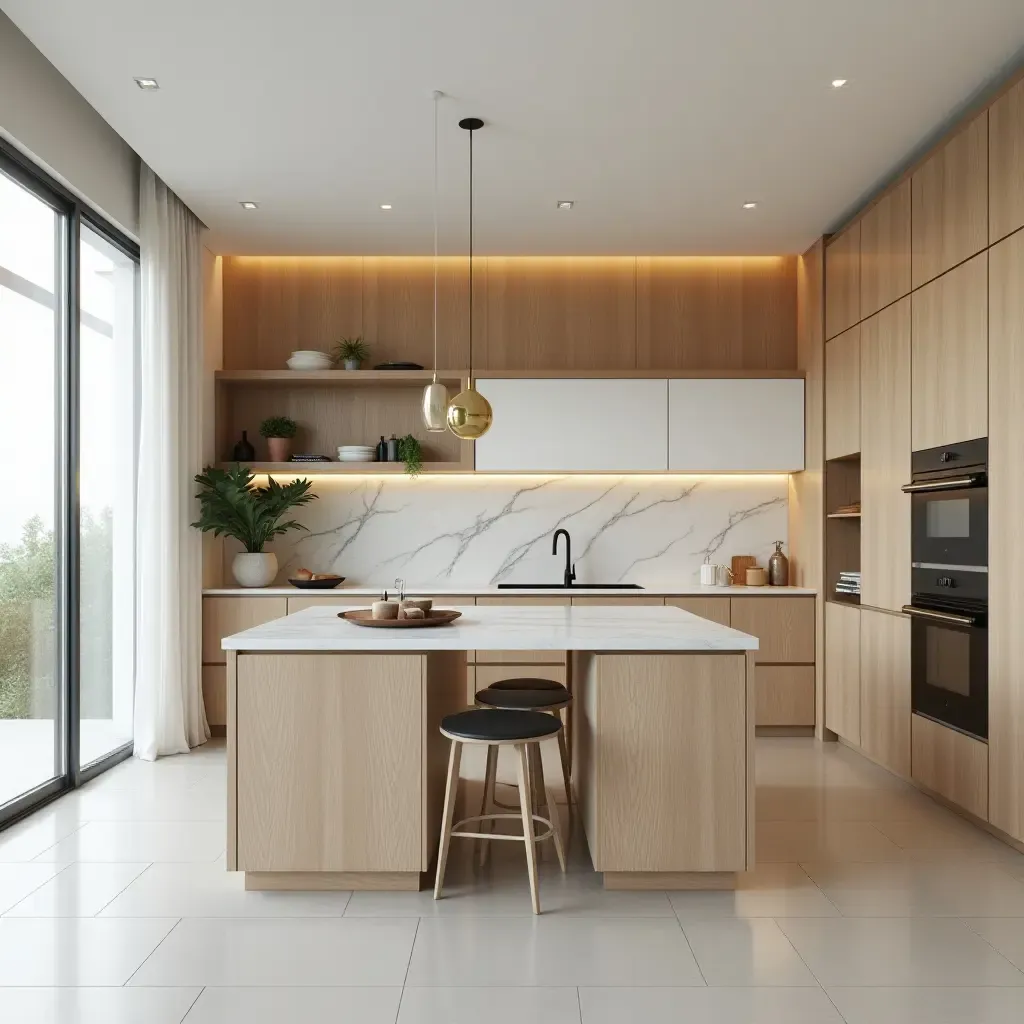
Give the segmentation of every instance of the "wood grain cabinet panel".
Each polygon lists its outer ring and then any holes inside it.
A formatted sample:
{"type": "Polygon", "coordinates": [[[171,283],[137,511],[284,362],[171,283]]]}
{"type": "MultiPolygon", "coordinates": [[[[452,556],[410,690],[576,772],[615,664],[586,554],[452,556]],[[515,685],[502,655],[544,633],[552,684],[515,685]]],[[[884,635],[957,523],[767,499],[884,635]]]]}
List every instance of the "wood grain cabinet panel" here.
{"type": "Polygon", "coordinates": [[[516,678],[536,678],[548,680],[565,685],[568,676],[565,661],[559,664],[477,664],[475,668],[475,690],[482,690],[499,681],[516,678]]]}
{"type": "Polygon", "coordinates": [[[662,606],[666,603],[664,597],[650,596],[638,596],[625,595],[621,596],[595,597],[572,597],[573,606],[610,607],[662,606]]]}
{"type": "Polygon", "coordinates": [[[212,727],[225,727],[227,723],[226,665],[203,665],[201,670],[202,680],[202,695],[208,723],[212,727]]]}
{"type": "Polygon", "coordinates": [[[981,251],[988,244],[988,114],[986,110],[959,131],[912,175],[912,284],[917,288],[981,251]]]}
{"type": "Polygon", "coordinates": [[[911,477],[911,298],[906,297],[864,321],[860,326],[861,374],[861,546],[862,604],[898,611],[910,600],[910,540],[911,514],[910,497],[899,490],[911,477]]]}
{"type": "Polygon", "coordinates": [[[825,335],[828,340],[840,334],[858,322],[860,317],[861,259],[861,225],[858,221],[829,241],[825,251],[825,335]]]}
{"type": "Polygon", "coordinates": [[[669,370],[720,369],[786,369],[796,367],[796,261],[794,256],[717,258],[695,257],[639,257],[636,261],[637,309],[636,366],[641,369],[669,370]]]}
{"type": "Polygon", "coordinates": [[[912,294],[912,447],[914,451],[988,436],[988,253],[982,253],[912,294]]]}
{"type": "Polygon", "coordinates": [[[825,726],[857,746],[861,743],[860,702],[860,609],[828,601],[825,605],[825,654],[824,658],[825,676],[825,726]]]}
{"type": "Polygon", "coordinates": [[[1024,611],[1024,531],[1021,527],[1021,509],[1024,505],[1024,472],[1021,467],[1024,445],[1024,232],[1017,232],[990,249],[990,294],[989,375],[991,428],[989,434],[989,549],[994,554],[989,566],[989,723],[990,823],[1020,841],[1024,841],[1024,611]]]}
{"type": "Polygon", "coordinates": [[[828,342],[825,347],[825,459],[832,459],[860,452],[860,326],[855,326],[828,342]]]}
{"type": "Polygon", "coordinates": [[[731,603],[729,597],[665,597],[665,605],[677,607],[703,618],[727,626],[731,626],[731,603]]]}
{"type": "Polygon", "coordinates": [[[1021,80],[994,103],[989,110],[989,240],[990,244],[1024,226],[1024,80],[1021,80]]]}
{"type": "Polygon", "coordinates": [[[756,671],[756,703],[755,722],[757,726],[780,727],[814,726],[815,722],[815,670],[813,666],[790,665],[770,665],[758,664],[756,671]]]}
{"type": "Polygon", "coordinates": [[[288,613],[287,599],[283,597],[211,597],[202,598],[203,624],[203,649],[202,659],[204,664],[226,664],[226,653],[220,647],[223,638],[284,616],[288,613]]]}
{"type": "Polygon", "coordinates": [[[815,659],[815,632],[814,615],[815,599],[811,597],[743,597],[731,599],[731,624],[734,629],[758,637],[760,644],[756,657],[757,663],[813,663],[815,659]]]}
{"type": "Polygon", "coordinates": [[[911,774],[910,732],[911,728],[910,621],[904,617],[863,609],[860,613],[860,635],[861,747],[870,757],[891,770],[905,777],[911,774]]]}
{"type": "Polygon", "coordinates": [[[989,754],[986,744],[921,716],[913,713],[911,731],[912,755],[912,776],[915,781],[983,820],[988,820],[989,754]]]}
{"type": "Polygon", "coordinates": [[[882,196],[861,218],[861,268],[860,319],[865,318],[909,293],[911,289],[911,186],[908,178],[882,196]]]}

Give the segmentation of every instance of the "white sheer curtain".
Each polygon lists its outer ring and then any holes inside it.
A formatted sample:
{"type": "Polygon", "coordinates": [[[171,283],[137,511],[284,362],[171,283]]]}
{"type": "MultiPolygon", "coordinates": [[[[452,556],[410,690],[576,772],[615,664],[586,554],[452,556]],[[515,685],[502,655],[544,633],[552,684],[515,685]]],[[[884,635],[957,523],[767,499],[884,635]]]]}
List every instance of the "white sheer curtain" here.
{"type": "Polygon", "coordinates": [[[143,163],[140,184],[141,308],[140,409],[137,542],[137,647],[134,726],[136,755],[149,761],[166,754],[184,752],[210,738],[201,692],[201,536],[189,526],[197,515],[193,477],[201,469],[202,297],[200,222],[167,186],[143,163]]]}

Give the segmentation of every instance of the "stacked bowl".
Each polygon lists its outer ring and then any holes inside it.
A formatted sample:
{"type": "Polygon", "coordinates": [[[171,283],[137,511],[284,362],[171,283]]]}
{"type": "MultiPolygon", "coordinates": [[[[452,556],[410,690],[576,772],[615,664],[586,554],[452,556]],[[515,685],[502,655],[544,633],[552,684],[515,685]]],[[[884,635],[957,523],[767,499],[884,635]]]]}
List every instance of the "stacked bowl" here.
{"type": "Polygon", "coordinates": [[[376,460],[376,452],[375,447],[363,445],[347,445],[338,447],[337,454],[339,462],[372,462],[376,460]]]}
{"type": "Polygon", "coordinates": [[[287,365],[290,369],[300,371],[308,371],[329,370],[332,365],[330,355],[318,350],[300,350],[292,352],[291,356],[287,361],[287,365]]]}

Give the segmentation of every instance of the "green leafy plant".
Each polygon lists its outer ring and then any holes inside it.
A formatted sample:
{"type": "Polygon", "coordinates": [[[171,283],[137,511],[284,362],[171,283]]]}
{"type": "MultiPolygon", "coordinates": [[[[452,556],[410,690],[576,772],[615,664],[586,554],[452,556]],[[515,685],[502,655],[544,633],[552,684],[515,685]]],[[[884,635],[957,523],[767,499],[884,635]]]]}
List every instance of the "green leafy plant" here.
{"type": "Polygon", "coordinates": [[[411,476],[416,476],[423,470],[423,453],[421,444],[413,435],[408,434],[398,440],[398,458],[405,463],[406,472],[411,476]]]}
{"type": "Polygon", "coordinates": [[[275,416],[265,419],[260,426],[260,434],[265,438],[293,438],[297,431],[297,425],[295,421],[286,416],[275,416]]]}
{"type": "Polygon", "coordinates": [[[247,467],[236,465],[227,469],[208,467],[193,479],[199,486],[200,518],[192,526],[204,532],[231,537],[241,542],[248,553],[261,553],[265,544],[275,537],[295,529],[307,529],[295,520],[281,521],[290,509],[305,505],[318,496],[309,492],[313,481],[296,478],[284,486],[269,476],[267,487],[255,487],[253,475],[247,467]]]}
{"type": "Polygon", "coordinates": [[[333,359],[336,365],[347,360],[363,363],[369,356],[369,346],[360,335],[352,338],[343,338],[335,347],[333,353],[333,359]]]}

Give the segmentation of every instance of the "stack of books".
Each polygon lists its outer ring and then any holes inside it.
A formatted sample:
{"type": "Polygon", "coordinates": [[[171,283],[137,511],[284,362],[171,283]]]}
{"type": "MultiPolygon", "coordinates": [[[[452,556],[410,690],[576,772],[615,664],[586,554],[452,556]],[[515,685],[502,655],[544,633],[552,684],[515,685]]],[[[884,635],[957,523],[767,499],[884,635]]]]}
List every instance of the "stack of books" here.
{"type": "Polygon", "coordinates": [[[297,453],[292,455],[290,461],[301,463],[312,463],[331,462],[330,458],[326,455],[307,453],[297,453]]]}
{"type": "Polygon", "coordinates": [[[846,594],[859,596],[861,592],[861,573],[859,572],[841,572],[835,590],[837,594],[846,594]]]}
{"type": "Polygon", "coordinates": [[[834,510],[834,514],[839,515],[859,515],[861,512],[861,504],[859,500],[848,504],[840,506],[834,510]]]}

